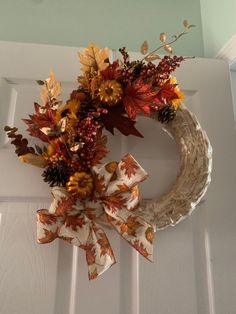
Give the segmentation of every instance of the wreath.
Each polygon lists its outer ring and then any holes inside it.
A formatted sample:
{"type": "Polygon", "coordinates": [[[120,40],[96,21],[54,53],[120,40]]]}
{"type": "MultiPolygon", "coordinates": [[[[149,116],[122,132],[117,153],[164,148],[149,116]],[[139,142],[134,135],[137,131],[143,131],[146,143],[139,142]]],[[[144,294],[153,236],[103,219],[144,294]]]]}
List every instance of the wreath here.
{"type": "Polygon", "coordinates": [[[59,238],[79,247],[85,251],[90,279],[94,279],[115,263],[114,253],[104,230],[106,226],[113,228],[133,247],[148,260],[152,260],[154,234],[156,230],[175,224],[191,212],[203,196],[210,181],[211,163],[211,147],[207,136],[200,126],[195,116],[182,104],[184,97],[175,77],[171,75],[187,57],[173,56],[171,44],[183,36],[192,25],[184,21],[185,31],[176,36],[168,43],[166,33],[160,33],[161,46],[148,53],[147,40],[142,44],[141,51],[144,56],[141,60],[130,61],[129,55],[125,48],[120,48],[121,58],[112,62],[109,59],[109,48],[101,49],[91,43],[79,56],[82,67],[82,75],[78,77],[78,88],[72,92],[66,102],[60,101],[61,86],[52,71],[45,81],[36,81],[41,87],[42,104],[34,103],[35,112],[22,121],[26,123],[29,135],[42,141],[42,145],[29,146],[28,140],[18,133],[17,128],[6,126],[5,130],[15,146],[15,151],[21,161],[44,169],[42,176],[52,189],[53,200],[49,209],[38,209],[37,214],[37,239],[39,243],[48,243],[59,238]],[[162,123],[163,127],[177,143],[181,153],[181,164],[179,174],[170,191],[157,200],[141,200],[138,184],[147,178],[147,173],[129,153],[119,161],[101,162],[108,153],[106,145],[107,138],[104,133],[105,129],[114,134],[115,127],[124,135],[143,136],[135,126],[137,115],[144,115],[162,123]],[[170,54],[160,57],[156,52],[162,48],[170,54]]]}

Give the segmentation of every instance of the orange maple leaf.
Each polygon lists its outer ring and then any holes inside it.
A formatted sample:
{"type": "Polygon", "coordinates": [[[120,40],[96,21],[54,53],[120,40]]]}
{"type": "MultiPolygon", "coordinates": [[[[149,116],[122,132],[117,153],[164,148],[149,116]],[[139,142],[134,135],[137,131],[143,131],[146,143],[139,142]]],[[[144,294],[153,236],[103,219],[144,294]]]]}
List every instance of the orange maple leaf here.
{"type": "Polygon", "coordinates": [[[75,200],[71,197],[62,197],[60,202],[59,202],[55,211],[55,214],[58,215],[64,215],[69,212],[73,210],[73,205],[75,205],[75,200]]]}
{"type": "Polygon", "coordinates": [[[120,195],[118,194],[119,195],[114,195],[102,198],[101,199],[103,203],[107,206],[112,213],[114,213],[123,208],[127,206],[126,205],[127,200],[120,195]]]}
{"type": "Polygon", "coordinates": [[[133,157],[130,155],[128,154],[122,158],[121,165],[121,170],[124,170],[125,174],[126,175],[127,175],[129,179],[130,179],[132,175],[135,175],[137,171],[135,170],[139,169],[139,167],[137,163],[133,157]]]}
{"type": "Polygon", "coordinates": [[[127,228],[128,228],[126,232],[128,233],[126,234],[136,237],[136,232],[139,227],[143,226],[138,220],[137,222],[138,217],[136,216],[131,216],[131,215],[127,218],[126,222],[127,228]]]}
{"type": "Polygon", "coordinates": [[[83,216],[80,215],[82,214],[78,214],[78,215],[71,216],[67,216],[65,219],[65,223],[64,221],[66,227],[70,227],[72,230],[77,231],[77,227],[82,228],[86,223],[83,216]]]}
{"type": "Polygon", "coordinates": [[[142,255],[146,258],[149,258],[147,257],[151,254],[148,254],[147,250],[144,245],[143,243],[138,240],[136,240],[132,243],[133,242],[130,242],[135,249],[142,255]]]}
{"type": "Polygon", "coordinates": [[[39,243],[43,244],[51,242],[58,237],[57,230],[55,232],[48,230],[44,228],[43,227],[44,233],[44,237],[39,239],[38,240],[39,243]]]}
{"type": "Polygon", "coordinates": [[[60,236],[59,238],[64,240],[65,241],[69,243],[72,243],[72,240],[75,238],[70,237],[60,236]]]}
{"type": "Polygon", "coordinates": [[[98,241],[97,241],[100,246],[101,250],[100,256],[102,256],[108,254],[109,256],[113,256],[113,252],[111,246],[105,233],[104,232],[99,234],[100,238],[98,241]]]}
{"type": "Polygon", "coordinates": [[[117,184],[117,188],[118,188],[120,193],[125,192],[129,190],[129,187],[124,183],[120,184],[117,184]]]}
{"type": "Polygon", "coordinates": [[[97,270],[96,268],[93,272],[89,273],[89,280],[92,280],[97,278],[98,276],[97,270]]]}
{"type": "Polygon", "coordinates": [[[57,222],[55,221],[57,220],[55,216],[51,214],[39,213],[38,214],[38,220],[43,224],[51,225],[57,222]]]}
{"type": "Polygon", "coordinates": [[[94,244],[90,243],[91,244],[81,245],[80,244],[80,248],[84,249],[86,252],[86,260],[88,265],[93,265],[95,262],[96,258],[96,254],[94,246],[94,244]]]}
{"type": "Polygon", "coordinates": [[[100,177],[96,177],[95,182],[95,188],[98,193],[101,193],[105,191],[106,189],[105,181],[104,176],[98,176],[100,177]]]}

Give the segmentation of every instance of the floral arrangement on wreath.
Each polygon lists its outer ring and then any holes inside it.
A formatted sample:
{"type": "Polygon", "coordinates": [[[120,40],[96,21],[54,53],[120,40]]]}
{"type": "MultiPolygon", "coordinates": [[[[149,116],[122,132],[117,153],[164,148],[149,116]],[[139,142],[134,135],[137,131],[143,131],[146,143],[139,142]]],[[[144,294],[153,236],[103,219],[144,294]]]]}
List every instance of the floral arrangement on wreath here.
{"type": "Polygon", "coordinates": [[[115,258],[109,241],[102,227],[103,221],[107,222],[142,255],[152,261],[153,242],[155,227],[144,216],[137,212],[140,200],[140,196],[138,184],[147,177],[147,173],[129,153],[123,157],[120,162],[113,161],[108,163],[102,163],[102,159],[108,154],[106,143],[107,139],[103,132],[105,128],[112,133],[115,127],[126,136],[131,135],[142,137],[141,133],[135,128],[136,118],[139,114],[149,115],[155,113],[161,123],[167,123],[173,119],[184,97],[175,78],[171,74],[186,58],[179,56],[171,56],[172,50],[171,44],[183,36],[192,25],[184,21],[185,31],[177,35],[168,43],[166,33],[160,33],[161,46],[149,53],[147,40],[142,44],[141,51],[144,56],[141,60],[130,61],[129,55],[125,48],[119,50],[122,56],[121,60],[109,61],[109,48],[101,49],[93,44],[89,45],[79,56],[82,67],[82,75],[78,77],[78,88],[72,92],[69,99],[64,103],[59,98],[61,91],[61,86],[51,71],[49,78],[44,81],[37,81],[41,88],[42,104],[34,103],[35,113],[23,120],[28,126],[27,130],[30,136],[38,138],[43,142],[42,146],[29,147],[27,140],[17,133],[17,128],[5,126],[5,130],[15,146],[15,151],[21,161],[44,168],[42,176],[52,189],[53,201],[49,209],[41,209],[37,211],[37,235],[39,243],[47,243],[59,238],[78,246],[85,251],[89,272],[89,278],[94,279],[115,263],[115,258]],[[162,48],[170,54],[161,58],[156,52],[162,48]],[[159,63],[155,64],[151,62],[159,59],[159,63]]]}

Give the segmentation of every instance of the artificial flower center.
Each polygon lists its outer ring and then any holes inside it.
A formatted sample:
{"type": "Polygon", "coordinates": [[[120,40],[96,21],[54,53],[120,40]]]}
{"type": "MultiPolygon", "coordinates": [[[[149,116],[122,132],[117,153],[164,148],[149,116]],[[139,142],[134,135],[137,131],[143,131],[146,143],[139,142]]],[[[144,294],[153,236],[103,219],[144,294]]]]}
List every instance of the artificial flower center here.
{"type": "Polygon", "coordinates": [[[102,82],[98,90],[98,93],[100,100],[110,106],[112,106],[116,104],[120,101],[122,94],[122,89],[120,83],[114,80],[108,80],[103,82],[102,82]]]}
{"type": "Polygon", "coordinates": [[[91,175],[85,172],[76,172],[75,174],[70,177],[68,182],[67,183],[67,190],[73,195],[79,198],[83,198],[82,199],[86,198],[90,196],[93,190],[93,179],[91,175]]]}
{"type": "Polygon", "coordinates": [[[109,87],[108,86],[105,90],[106,94],[109,96],[113,94],[113,88],[109,87]]]}

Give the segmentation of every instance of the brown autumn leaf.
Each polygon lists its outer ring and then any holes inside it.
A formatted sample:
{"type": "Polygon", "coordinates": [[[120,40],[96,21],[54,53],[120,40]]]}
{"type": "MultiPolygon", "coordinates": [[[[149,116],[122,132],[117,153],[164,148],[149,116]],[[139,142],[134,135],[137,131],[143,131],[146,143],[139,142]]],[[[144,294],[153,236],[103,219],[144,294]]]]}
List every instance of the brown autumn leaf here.
{"type": "Polygon", "coordinates": [[[135,249],[142,255],[146,258],[150,257],[149,256],[149,255],[146,248],[145,247],[143,243],[138,240],[136,240],[132,243],[133,242],[130,242],[135,249]]]}
{"type": "Polygon", "coordinates": [[[39,221],[43,224],[51,225],[56,223],[57,220],[55,216],[51,214],[39,213],[38,216],[39,221]]]}
{"type": "Polygon", "coordinates": [[[107,155],[109,151],[108,150],[107,145],[106,147],[107,141],[107,137],[106,135],[102,135],[102,132],[98,132],[98,135],[97,133],[94,149],[94,156],[92,160],[92,166],[95,166],[96,164],[100,164],[102,159],[107,155]]]}
{"type": "Polygon", "coordinates": [[[132,215],[128,216],[127,221],[126,219],[127,230],[127,234],[132,236],[136,237],[136,232],[139,227],[143,226],[138,220],[137,222],[138,217],[134,216],[130,216],[132,215]]]}
{"type": "Polygon", "coordinates": [[[64,215],[69,212],[73,210],[73,205],[75,205],[75,200],[71,197],[62,197],[60,201],[57,205],[57,207],[55,211],[55,214],[58,215],[64,215]]]}
{"type": "Polygon", "coordinates": [[[43,244],[51,242],[58,237],[57,230],[55,232],[48,230],[44,228],[43,227],[44,233],[44,237],[39,239],[38,240],[39,243],[43,244]]]}
{"type": "Polygon", "coordinates": [[[147,54],[149,48],[148,45],[149,47],[147,40],[145,40],[142,44],[140,48],[140,52],[144,55],[147,54]]]}
{"type": "Polygon", "coordinates": [[[86,255],[86,260],[88,265],[90,266],[94,264],[96,260],[96,254],[94,246],[94,244],[90,243],[91,244],[81,245],[80,244],[80,249],[81,247],[84,251],[85,249],[86,255]]]}
{"type": "Polygon", "coordinates": [[[122,158],[120,170],[124,170],[126,176],[127,175],[129,179],[134,175],[136,174],[136,170],[140,167],[137,164],[137,163],[131,155],[128,154],[122,158]]]}
{"type": "Polygon", "coordinates": [[[82,65],[82,69],[84,73],[89,73],[93,70],[96,71],[100,71],[104,70],[108,67],[109,63],[107,62],[109,57],[109,49],[107,48],[101,49],[92,43],[82,52],[84,53],[78,53],[79,58],[82,65]]]}
{"type": "Polygon", "coordinates": [[[145,232],[145,236],[148,242],[150,242],[152,245],[154,238],[154,229],[152,227],[148,227],[145,232]]]}
{"type": "Polygon", "coordinates": [[[65,219],[65,223],[64,221],[66,227],[70,227],[73,231],[77,231],[78,227],[81,228],[86,224],[86,223],[83,216],[80,215],[82,214],[78,214],[78,215],[71,216],[67,216],[65,219]]]}
{"type": "Polygon", "coordinates": [[[110,195],[112,196],[108,196],[103,199],[102,200],[102,201],[108,208],[113,213],[114,213],[123,208],[126,207],[126,202],[127,200],[120,195],[110,195]]]}
{"type": "Polygon", "coordinates": [[[58,238],[62,239],[67,242],[71,244],[74,238],[72,237],[61,236],[58,238]]]}
{"type": "Polygon", "coordinates": [[[100,256],[106,255],[106,254],[112,257],[113,256],[113,252],[111,246],[105,233],[103,232],[101,233],[99,233],[100,239],[97,241],[100,246],[101,250],[100,256]]]}
{"type": "Polygon", "coordinates": [[[99,177],[97,176],[95,180],[95,190],[99,193],[101,193],[105,191],[106,189],[105,179],[104,176],[99,176],[99,177]]]}
{"type": "Polygon", "coordinates": [[[121,193],[125,192],[129,190],[129,187],[124,183],[120,184],[117,184],[117,188],[118,188],[120,193],[121,193]]]}
{"type": "Polygon", "coordinates": [[[98,276],[97,269],[93,270],[95,271],[89,273],[89,280],[93,280],[97,278],[98,276]]]}

